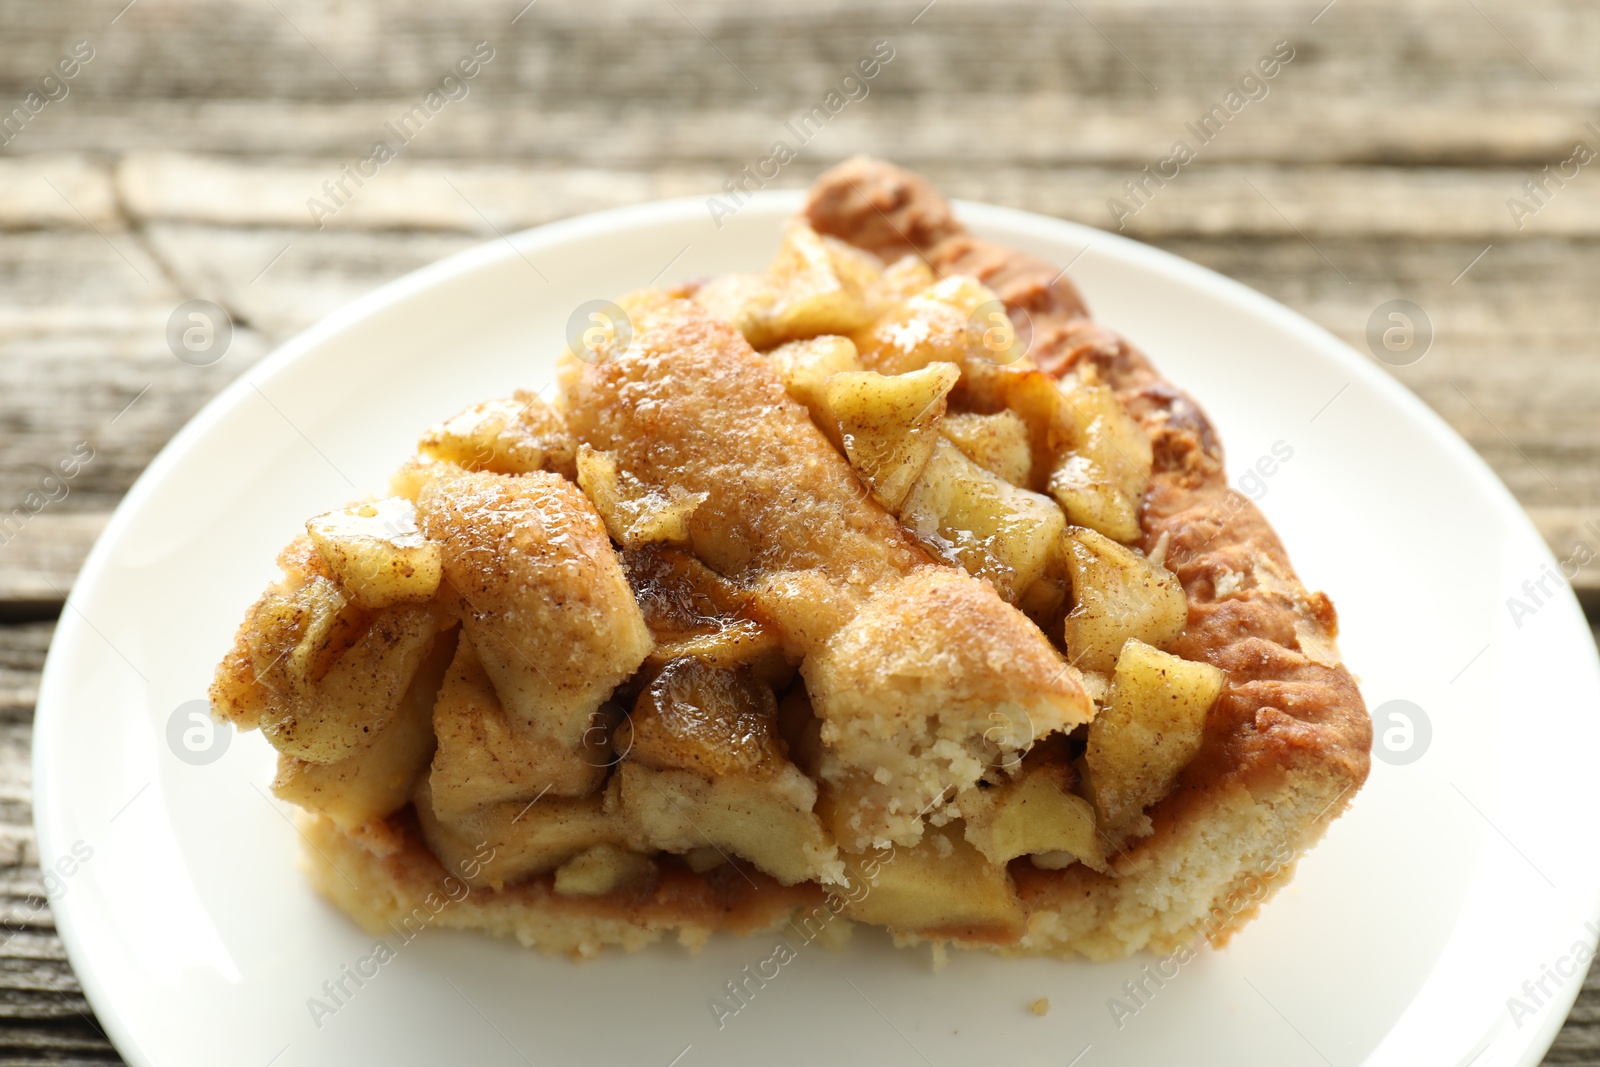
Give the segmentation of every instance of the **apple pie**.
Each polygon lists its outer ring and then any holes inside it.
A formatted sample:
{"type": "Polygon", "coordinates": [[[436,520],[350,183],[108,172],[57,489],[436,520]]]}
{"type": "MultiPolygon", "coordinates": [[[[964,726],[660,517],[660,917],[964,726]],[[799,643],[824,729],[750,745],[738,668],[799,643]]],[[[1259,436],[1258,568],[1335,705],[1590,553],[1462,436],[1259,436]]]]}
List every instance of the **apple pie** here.
{"type": "Polygon", "coordinates": [[[1125,340],[1094,321],[1058,267],[974,237],[923,179],[878,161],[852,160],[820,177],[768,270],[620,296],[628,328],[593,331],[562,358],[554,390],[487,401],[428,429],[383,496],[317,515],[279,557],[281,577],[248,611],[210,691],[213,714],[241,729],[260,729],[280,755],[273,792],[299,807],[312,883],[364,927],[404,932],[432,925],[477,929],[566,955],[783,928],[834,942],[857,922],[885,927],[897,942],[1103,959],[1227,940],[1282,883],[1366,779],[1371,728],[1360,692],[1339,659],[1332,603],[1303,587],[1262,513],[1226,483],[1220,442],[1202,410],[1125,340]]]}

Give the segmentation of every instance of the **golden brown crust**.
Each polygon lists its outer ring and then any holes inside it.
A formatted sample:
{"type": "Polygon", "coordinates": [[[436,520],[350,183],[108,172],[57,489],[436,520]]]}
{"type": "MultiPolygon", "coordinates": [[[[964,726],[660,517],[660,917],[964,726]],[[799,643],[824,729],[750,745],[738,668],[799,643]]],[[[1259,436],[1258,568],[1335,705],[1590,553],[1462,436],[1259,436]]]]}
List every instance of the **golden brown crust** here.
{"type": "Polygon", "coordinates": [[[833,167],[811,187],[806,211],[808,223],[820,234],[838,237],[875,254],[887,263],[907,254],[924,254],[947,238],[964,233],[964,228],[955,218],[948,203],[919,175],[862,156],[833,167]]]}
{"type": "Polygon", "coordinates": [[[1088,316],[1080,295],[1061,269],[1039,258],[972,236],[954,215],[949,203],[920,175],[865,157],[857,157],[828,170],[811,188],[805,214],[816,232],[839,238],[878,255],[886,263],[908,254],[920,255],[942,276],[961,274],[976,277],[994,291],[1011,309],[1024,308],[1035,320],[1035,330],[1088,316]]]}

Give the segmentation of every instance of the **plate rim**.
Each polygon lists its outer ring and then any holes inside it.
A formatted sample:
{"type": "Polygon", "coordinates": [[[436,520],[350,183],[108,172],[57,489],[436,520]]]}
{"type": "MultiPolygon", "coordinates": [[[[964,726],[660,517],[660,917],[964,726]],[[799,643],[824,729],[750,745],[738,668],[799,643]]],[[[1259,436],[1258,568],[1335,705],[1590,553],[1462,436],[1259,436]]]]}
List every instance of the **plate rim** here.
{"type": "MultiPolygon", "coordinates": [[[[40,861],[61,851],[57,822],[64,799],[59,793],[60,765],[69,756],[61,747],[59,706],[71,684],[62,634],[64,626],[77,639],[79,627],[66,610],[82,591],[104,583],[112,548],[165,471],[260,381],[269,380],[346,330],[425,291],[478,270],[491,269],[532,245],[557,244],[663,222],[689,221],[704,211],[704,198],[689,196],[628,205],[574,216],[487,239],[389,281],[342,306],[271,350],[205,403],[154,456],[120,500],[88,555],[63,603],[40,678],[34,718],[31,756],[33,824],[40,861]]],[[[1110,248],[1118,259],[1138,269],[1174,277],[1187,286],[1219,296],[1325,352],[1337,365],[1405,411],[1412,423],[1443,448],[1507,523],[1535,546],[1543,562],[1555,564],[1555,557],[1520,503],[1487,463],[1437,412],[1401,383],[1318,323],[1251,287],[1176,254],[1110,231],[1031,211],[953,198],[956,214],[980,233],[990,226],[1072,236],[1090,246],[1110,248]]],[[[159,1067],[138,1044],[77,925],[75,893],[50,903],[57,934],[86,999],[117,1051],[137,1067],[159,1067]]],[[[1535,1067],[1554,1042],[1582,988],[1581,980],[1564,987],[1536,1027],[1530,1028],[1514,1062],[1521,1067],[1535,1067]]],[[[792,213],[804,200],[804,188],[759,191],[739,208],[742,214],[777,215],[792,213]]],[[[1588,680],[1600,689],[1600,651],[1592,654],[1572,671],[1587,669],[1588,680]]],[[[1600,886],[1591,886],[1587,920],[1600,924],[1600,886]]],[[[1582,619],[1575,593],[1566,585],[1561,598],[1582,619]]]]}

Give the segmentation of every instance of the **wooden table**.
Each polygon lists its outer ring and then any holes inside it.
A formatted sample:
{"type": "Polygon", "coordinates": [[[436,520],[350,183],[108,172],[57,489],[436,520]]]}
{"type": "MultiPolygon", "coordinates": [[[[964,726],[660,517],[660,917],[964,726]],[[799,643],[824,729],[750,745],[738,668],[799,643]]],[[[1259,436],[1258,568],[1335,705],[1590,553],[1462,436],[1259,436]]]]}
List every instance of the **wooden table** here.
{"type": "MultiPolygon", "coordinates": [[[[0,0],[0,109],[39,89],[45,104],[0,135],[0,515],[21,504],[59,460],[87,441],[95,456],[0,552],[0,902],[9,931],[0,953],[0,1064],[117,1062],[93,1021],[44,908],[31,823],[28,753],[38,674],[62,600],[104,519],[159,447],[220,388],[289,336],[372,287],[491,236],[578,213],[668,196],[710,196],[835,88],[883,40],[894,56],[771,183],[798,187],[835,159],[867,150],[923,169],[950,193],[1115,227],[1266,291],[1365,351],[1368,319],[1381,303],[1403,297],[1424,308],[1435,336],[1424,359],[1391,371],[1451,423],[1495,467],[1563,558],[1600,518],[1600,374],[1593,309],[1600,273],[1600,165],[1578,167],[1531,195],[1522,185],[1571,159],[1580,140],[1600,153],[1600,11],[1587,1],[1449,0],[1174,3],[788,0],[740,5],[667,0],[625,2],[357,0],[0,0]],[[306,206],[409,110],[482,40],[494,55],[394,158],[331,215],[306,206]],[[206,369],[176,361],[164,338],[173,308],[192,297],[223,304],[238,326],[227,357],[206,369]],[[1244,83],[1243,106],[1203,142],[1188,130],[1284,40],[1294,52],[1270,80],[1244,83]],[[1199,150],[1167,183],[1133,199],[1122,183],[1162,164],[1180,137],[1199,150]]],[[[1600,976],[1593,975],[1547,1062],[1600,1064],[1600,976]]],[[[1574,580],[1591,611],[1600,603],[1600,561],[1574,580]]]]}

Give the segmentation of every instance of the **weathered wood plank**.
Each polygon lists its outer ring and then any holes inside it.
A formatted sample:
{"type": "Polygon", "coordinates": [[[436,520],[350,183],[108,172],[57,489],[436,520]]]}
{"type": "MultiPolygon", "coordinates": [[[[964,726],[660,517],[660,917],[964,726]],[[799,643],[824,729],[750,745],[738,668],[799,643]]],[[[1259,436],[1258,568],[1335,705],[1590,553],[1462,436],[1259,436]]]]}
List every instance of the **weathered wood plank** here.
{"type": "MultiPolygon", "coordinates": [[[[102,511],[55,513],[45,511],[31,517],[0,550],[0,620],[7,614],[52,617],[59,612],[61,603],[69,593],[85,557],[110,516],[102,511]]],[[[32,706],[33,693],[13,689],[5,664],[0,663],[0,719],[32,706]]]]}
{"type": "Polygon", "coordinates": [[[98,3],[12,4],[0,53],[0,87],[21,95],[77,36],[92,39],[98,52],[63,100],[48,107],[16,137],[11,152],[125,151],[178,146],[201,151],[346,155],[365,150],[384,123],[412,106],[478,38],[494,43],[497,56],[408,151],[450,157],[497,154],[583,162],[746,161],[765,154],[785,121],[818,104],[878,39],[892,42],[896,57],[817,142],[834,155],[867,148],[923,164],[980,155],[995,165],[1149,161],[1226,92],[1280,38],[1295,41],[1297,57],[1206,151],[1218,160],[1549,163],[1565,154],[1587,118],[1600,74],[1584,60],[1600,43],[1600,18],[1580,2],[1529,6],[1441,3],[1394,5],[1345,1],[1311,25],[1318,4],[1233,4],[1201,10],[1181,4],[940,3],[911,26],[910,5],[893,0],[851,6],[788,2],[746,9],[718,5],[534,6],[512,25],[501,2],[456,5],[284,2],[280,13],[246,0],[144,0],[113,27],[98,3]]]}
{"type": "Polygon", "coordinates": [[[108,163],[74,155],[44,155],[26,157],[0,158],[0,228],[28,228],[52,226],[80,227],[86,222],[103,227],[115,225],[120,217],[108,163]]]}
{"type": "Polygon", "coordinates": [[[4,234],[5,249],[0,264],[0,346],[13,339],[44,340],[65,330],[107,332],[148,328],[155,314],[164,328],[166,314],[176,302],[178,294],[168,283],[161,264],[152,258],[137,235],[118,225],[105,225],[93,230],[75,218],[75,224],[61,229],[41,229],[4,234]]]}
{"type": "Polygon", "coordinates": [[[38,680],[55,626],[52,621],[22,624],[0,624],[0,721],[31,721],[38,692],[38,680]]]}
{"type": "Polygon", "coordinates": [[[1547,1065],[1581,1065],[1591,1067],[1600,1062],[1600,967],[1592,966],[1586,977],[1578,998],[1568,1018],[1543,1063],[1547,1065]]]}
{"type": "Polygon", "coordinates": [[[26,1065],[41,1067],[72,1067],[123,1063],[95,1024],[86,1018],[43,1023],[8,1022],[0,1031],[0,1065],[7,1067],[26,1065]]]}
{"type": "MultiPolygon", "coordinates": [[[[866,151],[924,168],[979,156],[993,168],[1091,165],[1139,166],[1159,161],[1214,99],[1132,105],[1084,96],[1028,96],[1006,93],[925,96],[897,101],[875,91],[859,105],[851,105],[804,146],[805,159],[830,160],[866,151]]],[[[1597,109],[1560,100],[1535,103],[1418,101],[1403,109],[1306,93],[1303,99],[1241,117],[1203,151],[1212,162],[1510,166],[1534,170],[1566,159],[1597,109]],[[1295,136],[1301,130],[1315,130],[1314,140],[1295,136]]],[[[680,101],[669,106],[554,106],[544,95],[467,101],[457,113],[447,111],[405,150],[407,158],[490,161],[509,158],[633,169],[668,164],[722,167],[727,176],[770,155],[774,141],[786,136],[785,123],[816,105],[852,60],[808,92],[765,114],[718,99],[690,113],[680,101]]],[[[292,158],[318,155],[350,164],[367,155],[383,128],[417,101],[406,96],[383,101],[87,100],[75,103],[71,121],[30,130],[5,151],[22,153],[181,151],[292,158]]]]}
{"type": "Polygon", "coordinates": [[[228,354],[214,366],[200,368],[180,363],[165,347],[162,338],[169,306],[147,327],[148,336],[111,359],[92,337],[71,345],[44,345],[21,354],[0,354],[0,390],[7,398],[5,417],[0,422],[0,542],[6,542],[17,529],[34,525],[45,515],[88,509],[104,510],[116,502],[163,444],[213,395],[264,353],[267,344],[251,330],[237,328],[228,354]]]}
{"type": "Polygon", "coordinates": [[[382,232],[342,234],[309,230],[225,230],[181,224],[154,224],[147,229],[150,242],[173,266],[187,292],[214,300],[266,337],[278,344],[378,286],[482,241],[496,239],[495,232],[480,220],[481,232],[474,234],[447,234],[382,232]]]}
{"type": "MultiPolygon", "coordinates": [[[[1203,159],[1168,179],[1146,177],[1138,167],[1049,167],[1002,170],[946,162],[925,169],[949,194],[1063,217],[1145,240],[1201,236],[1237,240],[1255,237],[1508,238],[1600,236],[1600,180],[1550,184],[1542,205],[1520,188],[1534,173],[1525,169],[1491,169],[1229,165],[1203,159]],[[1513,199],[1538,211],[1514,217],[1506,203],[1513,199]]],[[[170,153],[136,153],[123,159],[116,174],[121,198],[133,219],[288,228],[485,230],[482,211],[503,229],[527,227],[602,208],[676,196],[719,197],[730,169],[681,166],[641,171],[526,164],[399,159],[359,186],[343,172],[347,160],[251,161],[170,153]]],[[[772,187],[804,187],[825,162],[806,159],[795,163],[772,187]]]]}
{"type": "Polygon", "coordinates": [[[0,625],[0,1064],[96,1064],[121,1062],[97,1026],[65,957],[45,895],[31,821],[31,768],[30,759],[33,707],[53,623],[0,625]]]}
{"type": "Polygon", "coordinates": [[[118,168],[118,184],[130,215],[143,221],[311,229],[487,231],[484,214],[503,230],[520,229],[591,211],[673,197],[704,196],[718,191],[728,172],[710,167],[659,168],[649,171],[521,165],[513,163],[396,160],[359,187],[341,172],[348,160],[307,160],[261,164],[225,158],[142,152],[123,158],[118,168]],[[311,200],[337,211],[327,215],[307,207],[311,200]],[[325,183],[345,181],[345,191],[323,189],[325,183]]]}
{"type": "MultiPolygon", "coordinates": [[[[1600,363],[1593,358],[1592,295],[1600,281],[1600,259],[1589,245],[1533,240],[1496,244],[1459,282],[1451,283],[1485,247],[1464,243],[1375,242],[1328,238],[1315,242],[1215,242],[1188,240],[1162,242],[1170,250],[1243,281],[1303,313],[1365,353],[1367,320],[1379,305],[1397,296],[1413,300],[1429,314],[1436,335],[1432,350],[1413,366],[1385,368],[1429,403],[1485,457],[1526,507],[1584,506],[1600,502],[1600,466],[1595,463],[1594,411],[1600,399],[1600,363]]],[[[1137,340],[1137,327],[1125,328],[1137,340]]]]}
{"type": "MultiPolygon", "coordinates": [[[[1263,237],[1378,239],[1506,240],[1544,236],[1593,237],[1600,226],[1600,182],[1550,182],[1542,204],[1520,187],[1538,174],[1534,169],[1292,165],[1271,167],[1235,164],[1204,157],[1186,167],[1160,166],[1164,153],[1124,167],[1043,167],[996,172],[950,163],[924,168],[950,195],[1008,205],[1070,219],[1146,241],[1202,237],[1239,241],[1263,237]],[[1514,198],[1535,211],[1513,215],[1506,202],[1514,198]]],[[[1600,135],[1592,138],[1600,151],[1600,135]]]]}
{"type": "Polygon", "coordinates": [[[1161,93],[1191,93],[1228,81],[1276,39],[1290,34],[1316,44],[1303,60],[1311,85],[1361,93],[1379,85],[1419,83],[1418,69],[1431,75],[1424,89],[1478,80],[1479,93],[1551,94],[1539,71],[1565,86],[1595,85],[1579,57],[1596,24],[1582,5],[1482,5],[1518,42],[1513,45],[1470,9],[1448,3],[1412,3],[1404,7],[1349,1],[1312,25],[1318,5],[1235,3],[1198,8],[1180,3],[1010,3],[946,0],[918,18],[922,6],[885,0],[869,3],[769,3],[756,8],[686,0],[678,5],[539,5],[517,17],[518,4],[483,0],[440,8],[422,3],[347,3],[332,9],[309,0],[283,0],[275,11],[240,0],[148,0],[112,27],[115,6],[78,0],[50,5],[14,3],[3,58],[10,85],[20,89],[50,67],[71,39],[90,37],[99,52],[74,86],[76,96],[339,98],[410,90],[437,77],[473,41],[488,38],[527,61],[486,69],[482,83],[562,99],[581,94],[625,102],[667,92],[680,102],[707,102],[708,98],[794,94],[855,51],[861,38],[891,34],[925,53],[925,67],[901,91],[968,90],[1023,84],[1069,93],[1156,97],[1161,93]],[[615,63],[618,34],[626,35],[629,63],[615,63]]]}
{"type": "Polygon", "coordinates": [[[477,39],[505,49],[478,79],[487,88],[537,92],[555,101],[579,97],[630,102],[664,96],[695,105],[732,95],[756,100],[814,91],[817,80],[856,56],[861,41],[891,36],[922,61],[898,89],[909,94],[943,88],[957,94],[1001,88],[1156,99],[1162,94],[1197,94],[1228,85],[1277,39],[1288,37],[1303,49],[1295,69],[1309,88],[1361,95],[1403,85],[1422,95],[1469,92],[1478,97],[1554,97],[1594,89],[1596,72],[1582,59],[1600,34],[1593,10],[1580,2],[1516,5],[1506,0],[1480,2],[1493,24],[1471,9],[1439,0],[1402,6],[1347,0],[1313,24],[1321,5],[1300,3],[1143,3],[943,0],[929,10],[897,0],[856,3],[785,0],[756,7],[692,0],[671,7],[638,0],[610,5],[538,5],[527,11],[502,0],[475,0],[442,8],[416,0],[398,3],[356,2],[331,8],[311,0],[280,0],[277,11],[242,0],[146,0],[112,27],[117,6],[76,0],[46,5],[14,4],[1,57],[10,87],[22,88],[46,70],[74,38],[90,38],[98,53],[73,86],[74,96],[329,98],[407,93],[435,80],[477,39]],[[616,63],[618,33],[626,36],[628,63],[616,63]]]}

